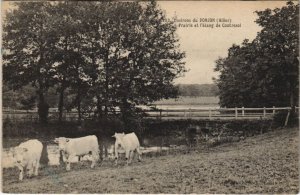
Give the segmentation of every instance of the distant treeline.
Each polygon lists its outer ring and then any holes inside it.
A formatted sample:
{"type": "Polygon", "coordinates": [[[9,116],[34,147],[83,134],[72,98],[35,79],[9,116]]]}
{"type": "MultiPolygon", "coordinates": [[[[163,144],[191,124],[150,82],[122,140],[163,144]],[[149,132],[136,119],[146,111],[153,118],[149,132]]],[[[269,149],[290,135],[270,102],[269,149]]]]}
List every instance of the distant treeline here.
{"type": "MultiPolygon", "coordinates": [[[[4,84],[2,90],[3,90],[2,99],[3,103],[3,107],[8,107],[14,109],[31,109],[37,106],[37,98],[35,92],[35,88],[30,85],[27,85],[18,90],[13,91],[9,89],[9,87],[4,84]]],[[[206,96],[204,97],[213,96],[217,96],[218,90],[217,86],[214,84],[178,84],[177,87],[179,91],[179,96],[186,96],[193,97],[206,96]]],[[[57,107],[58,103],[58,98],[57,87],[51,87],[48,92],[45,98],[48,102],[50,107],[57,107]]],[[[66,91],[65,98],[66,98],[65,105],[65,109],[71,109],[70,103],[73,96],[66,91]]]]}
{"type": "Polygon", "coordinates": [[[179,95],[182,96],[198,97],[201,96],[217,96],[218,94],[218,87],[214,84],[178,84],[177,86],[179,90],[179,95]]]}

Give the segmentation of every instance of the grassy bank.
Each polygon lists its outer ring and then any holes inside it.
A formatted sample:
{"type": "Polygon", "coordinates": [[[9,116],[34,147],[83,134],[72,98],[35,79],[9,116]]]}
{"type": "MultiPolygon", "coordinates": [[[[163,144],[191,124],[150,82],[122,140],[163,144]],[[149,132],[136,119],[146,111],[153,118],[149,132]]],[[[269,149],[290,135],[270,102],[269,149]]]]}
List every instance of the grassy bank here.
{"type": "Polygon", "coordinates": [[[76,165],[73,170],[67,172],[61,167],[45,167],[41,169],[41,175],[36,178],[27,179],[22,182],[17,181],[18,170],[14,169],[4,170],[3,187],[3,192],[18,193],[297,193],[299,188],[298,147],[299,143],[298,128],[289,128],[268,132],[261,135],[256,135],[239,142],[232,143],[228,143],[214,147],[202,146],[195,150],[188,153],[172,154],[150,158],[146,156],[141,163],[134,161],[133,164],[127,167],[122,165],[115,167],[112,162],[106,162],[100,167],[98,166],[92,170],[85,164],[76,165]]]}

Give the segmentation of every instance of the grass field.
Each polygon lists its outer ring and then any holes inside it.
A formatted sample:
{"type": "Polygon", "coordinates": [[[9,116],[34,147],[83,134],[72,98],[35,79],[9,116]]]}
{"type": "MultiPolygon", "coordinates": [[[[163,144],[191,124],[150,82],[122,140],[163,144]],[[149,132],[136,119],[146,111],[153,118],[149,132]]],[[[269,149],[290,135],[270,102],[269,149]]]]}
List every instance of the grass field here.
{"type": "Polygon", "coordinates": [[[66,172],[61,166],[55,167],[42,167],[38,177],[29,179],[27,178],[20,183],[17,179],[18,173],[17,169],[3,169],[3,192],[10,193],[295,193],[299,192],[299,164],[298,147],[299,143],[298,128],[285,129],[277,130],[260,135],[250,137],[240,142],[228,143],[213,147],[202,145],[195,150],[188,152],[173,153],[168,155],[153,157],[145,157],[142,162],[135,161],[129,166],[120,165],[116,168],[111,161],[105,161],[102,166],[98,166],[94,169],[89,169],[87,162],[76,164],[70,172],[66,172]]]}
{"type": "Polygon", "coordinates": [[[217,96],[205,97],[206,96],[196,97],[185,97],[181,96],[176,99],[166,99],[154,102],[154,104],[159,105],[218,105],[219,99],[217,96]]]}

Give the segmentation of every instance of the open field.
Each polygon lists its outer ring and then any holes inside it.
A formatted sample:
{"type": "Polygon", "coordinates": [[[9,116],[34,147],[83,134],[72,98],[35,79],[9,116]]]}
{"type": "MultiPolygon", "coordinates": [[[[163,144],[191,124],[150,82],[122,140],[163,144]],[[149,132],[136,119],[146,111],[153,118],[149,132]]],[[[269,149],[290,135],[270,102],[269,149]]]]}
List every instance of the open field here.
{"type": "MultiPolygon", "coordinates": [[[[199,109],[218,108],[220,107],[218,103],[220,99],[216,96],[211,96],[187,97],[181,96],[175,99],[165,99],[158,101],[154,102],[152,106],[158,109],[167,110],[172,110],[199,109]]],[[[25,121],[29,121],[33,122],[38,121],[38,116],[37,109],[33,110],[15,110],[7,108],[3,110],[3,118],[5,122],[5,120],[25,122],[25,121]]],[[[73,110],[72,112],[65,112],[64,114],[65,120],[72,121],[76,121],[78,118],[77,111],[73,110]]],[[[58,119],[58,108],[50,108],[49,117],[49,121],[58,119]]],[[[140,108],[147,110],[151,108],[148,106],[142,106],[141,104],[140,108]]],[[[89,113],[85,113],[87,114],[83,117],[88,117],[93,116],[93,112],[89,113]]],[[[159,115],[159,112],[150,114],[155,115],[159,115]]],[[[206,114],[208,116],[208,110],[206,114]]]]}
{"type": "Polygon", "coordinates": [[[157,105],[216,105],[218,106],[219,101],[219,97],[217,96],[211,96],[205,97],[207,96],[191,97],[187,97],[181,96],[176,99],[165,99],[158,101],[157,101],[152,104],[157,105]]]}
{"type": "Polygon", "coordinates": [[[72,171],[66,172],[61,166],[41,167],[40,176],[19,182],[17,178],[18,173],[17,169],[3,169],[3,192],[18,193],[295,193],[299,192],[299,164],[298,147],[299,141],[298,132],[298,128],[288,128],[250,137],[240,142],[228,143],[213,147],[207,147],[207,145],[203,145],[193,151],[174,153],[168,155],[153,157],[145,157],[142,162],[135,161],[128,167],[122,164],[116,167],[109,161],[105,161],[102,166],[98,166],[92,171],[85,162],[74,165],[72,171]]]}

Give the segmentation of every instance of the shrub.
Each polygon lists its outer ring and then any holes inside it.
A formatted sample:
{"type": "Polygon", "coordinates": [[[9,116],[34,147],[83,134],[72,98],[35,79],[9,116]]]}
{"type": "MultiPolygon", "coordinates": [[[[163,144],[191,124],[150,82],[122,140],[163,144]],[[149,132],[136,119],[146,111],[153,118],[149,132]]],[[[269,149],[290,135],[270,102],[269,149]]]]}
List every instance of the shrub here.
{"type": "MultiPolygon", "coordinates": [[[[285,125],[286,118],[288,113],[288,111],[284,110],[282,111],[280,111],[275,114],[274,119],[274,127],[281,127],[285,125]]],[[[291,111],[289,117],[288,124],[286,125],[293,126],[298,125],[299,123],[299,113],[294,111],[291,111]]]]}

